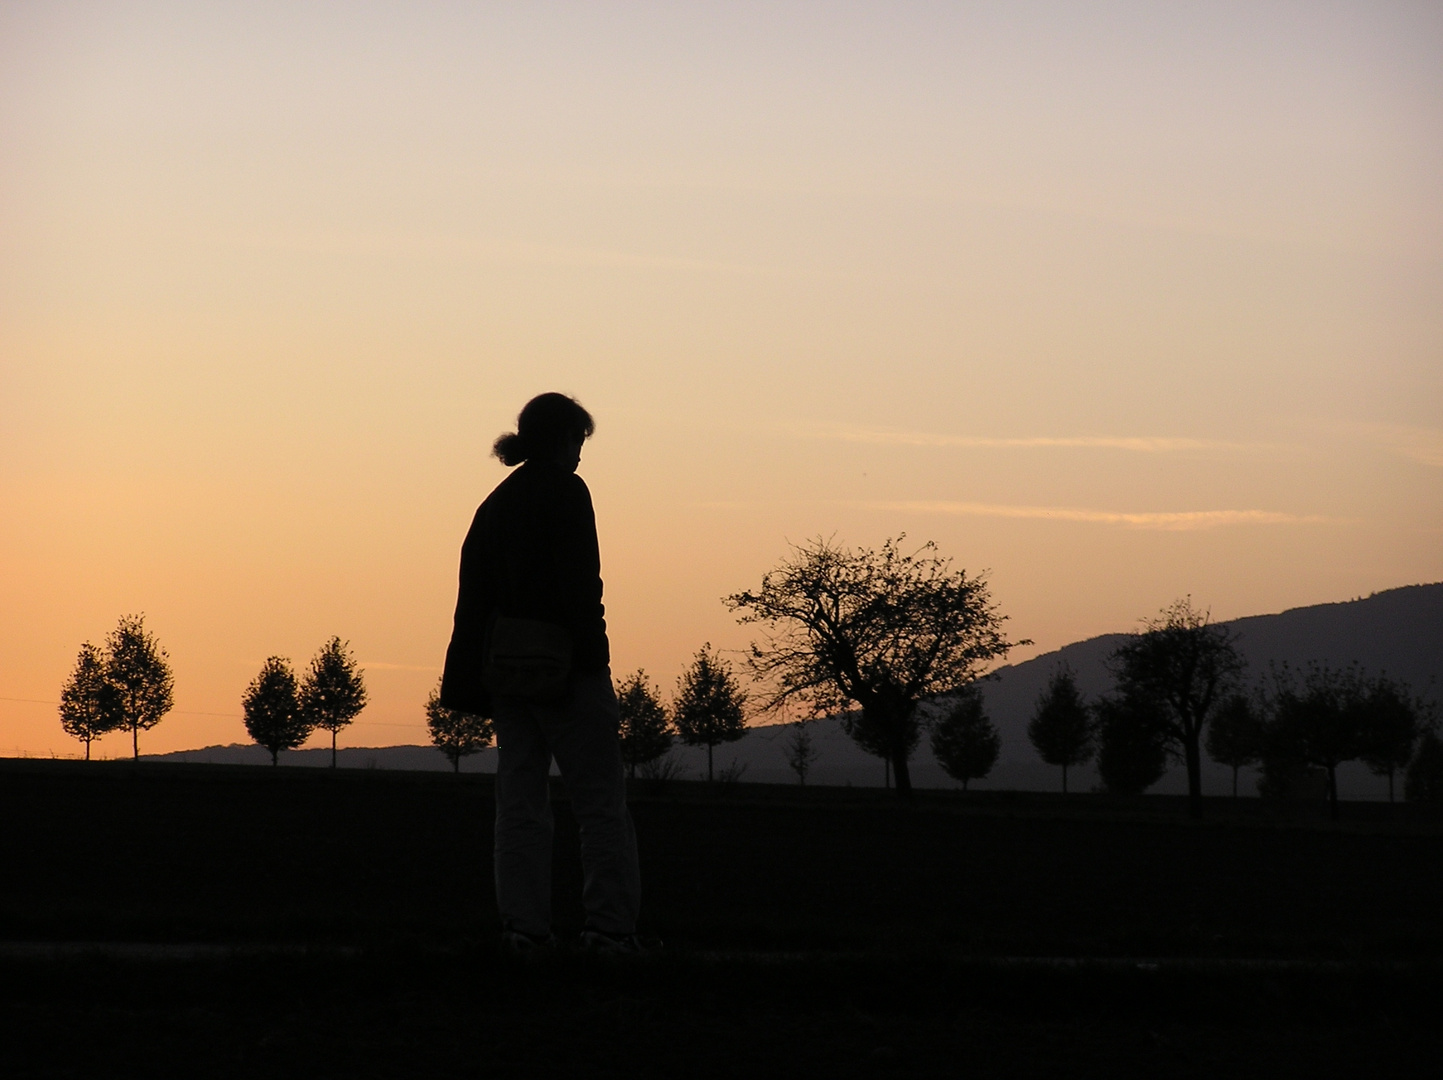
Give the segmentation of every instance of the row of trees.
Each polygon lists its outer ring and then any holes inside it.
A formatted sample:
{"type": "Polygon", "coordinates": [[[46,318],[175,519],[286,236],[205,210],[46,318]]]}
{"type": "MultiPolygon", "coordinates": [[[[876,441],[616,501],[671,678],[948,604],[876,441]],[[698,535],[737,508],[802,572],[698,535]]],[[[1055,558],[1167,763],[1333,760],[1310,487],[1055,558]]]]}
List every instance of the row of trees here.
{"type": "MultiPolygon", "coordinates": [[[[746,733],[745,712],[747,699],[730,664],[707,643],[696,653],[690,666],[679,677],[674,699],[668,706],[642,669],[620,682],[617,692],[620,715],[619,735],[624,763],[631,777],[648,770],[667,755],[675,740],[708,748],[708,780],[715,779],[714,750],[720,745],[740,738],[746,733]]],[[[458,773],[461,760],[492,745],[495,729],[490,719],[444,707],[440,702],[439,684],[430,693],[424,710],[432,744],[442,751],[458,773]]]]}
{"type": "Polygon", "coordinates": [[[279,751],[299,748],[316,730],[328,730],[331,735],[331,768],[337,767],[337,733],[352,722],[367,704],[368,696],[361,671],[345,643],[337,635],[324,644],[312,660],[303,678],[298,680],[287,657],[269,656],[242,696],[245,727],[252,739],[270,752],[273,765],[278,764],[279,751]]]}
{"type": "Polygon", "coordinates": [[[641,668],[619,684],[620,737],[623,759],[630,775],[635,777],[639,769],[644,772],[664,758],[677,738],[688,746],[707,747],[707,780],[715,779],[714,754],[716,747],[740,739],[746,732],[747,697],[731,665],[707,643],[695,654],[692,663],[680,674],[672,702],[666,705],[641,668]]]}
{"type": "Polygon", "coordinates": [[[1248,690],[1241,680],[1243,665],[1228,629],[1212,625],[1183,599],[1114,652],[1108,663],[1116,683],[1113,692],[1089,704],[1066,667],[1054,673],[1029,722],[1028,737],[1045,762],[1062,768],[1062,790],[1067,792],[1067,769],[1095,760],[1106,790],[1137,794],[1161,778],[1171,758],[1186,763],[1192,812],[1199,813],[1201,751],[1233,770],[1233,795],[1237,794],[1238,771],[1245,766],[1263,766],[1263,793],[1286,794],[1306,783],[1310,770],[1322,771],[1333,816],[1337,817],[1337,767],[1345,761],[1362,760],[1375,774],[1388,776],[1391,801],[1397,771],[1410,768],[1410,797],[1424,797],[1438,749],[1430,709],[1403,685],[1385,676],[1313,663],[1301,675],[1285,665],[1272,671],[1270,679],[1248,690]]]}

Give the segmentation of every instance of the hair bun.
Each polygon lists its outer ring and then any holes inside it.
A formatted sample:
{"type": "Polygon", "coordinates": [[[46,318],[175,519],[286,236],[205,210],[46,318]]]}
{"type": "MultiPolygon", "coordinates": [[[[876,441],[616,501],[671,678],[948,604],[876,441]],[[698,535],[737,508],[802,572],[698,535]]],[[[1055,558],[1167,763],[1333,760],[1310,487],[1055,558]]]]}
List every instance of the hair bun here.
{"type": "Polygon", "coordinates": [[[527,459],[528,455],[525,442],[519,433],[513,432],[501,435],[496,440],[493,447],[493,453],[506,467],[518,465],[527,459]]]}

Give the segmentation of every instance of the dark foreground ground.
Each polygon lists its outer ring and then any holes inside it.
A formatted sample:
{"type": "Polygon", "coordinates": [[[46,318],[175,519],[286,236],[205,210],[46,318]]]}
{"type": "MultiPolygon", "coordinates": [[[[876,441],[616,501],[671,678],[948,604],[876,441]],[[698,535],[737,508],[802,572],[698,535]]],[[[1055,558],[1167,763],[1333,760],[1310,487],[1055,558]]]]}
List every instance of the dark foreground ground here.
{"type": "MultiPolygon", "coordinates": [[[[1364,1075],[1405,1068],[1431,1075],[1443,1059],[1443,822],[1405,806],[1350,805],[1336,827],[1316,807],[1210,801],[1205,823],[1189,823],[1180,800],[929,793],[904,806],[883,792],[684,784],[637,793],[634,805],[647,885],[645,928],[668,941],[662,958],[608,965],[573,956],[521,967],[496,956],[489,879],[489,777],[124,763],[0,762],[0,1074],[19,1075],[607,1076],[874,1075],[1364,1075]]],[[[574,934],[581,922],[574,822],[557,799],[559,929],[574,934]]]]}

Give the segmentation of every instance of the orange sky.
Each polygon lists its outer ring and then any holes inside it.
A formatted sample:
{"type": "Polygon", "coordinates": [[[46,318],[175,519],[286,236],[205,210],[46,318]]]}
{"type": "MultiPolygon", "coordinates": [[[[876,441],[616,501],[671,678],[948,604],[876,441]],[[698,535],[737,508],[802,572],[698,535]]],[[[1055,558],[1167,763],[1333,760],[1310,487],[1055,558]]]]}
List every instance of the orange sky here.
{"type": "Polygon", "coordinates": [[[616,670],[644,666],[667,687],[698,645],[745,643],[718,597],[756,583],[792,542],[823,533],[853,543],[932,538],[969,570],[990,568],[995,600],[1038,649],[1130,626],[1184,592],[1228,618],[1443,578],[1443,18],[1435,4],[616,5],[7,4],[0,14],[0,754],[73,753],[51,705],[81,643],[140,611],[174,658],[178,705],[141,748],[156,751],[243,740],[238,698],[268,654],[304,661],[333,633],[352,641],[374,700],[343,743],[423,742],[420,710],[448,636],[458,547],[475,506],[505,472],[486,451],[533,392],[574,392],[599,419],[581,466],[598,508],[616,670]]]}

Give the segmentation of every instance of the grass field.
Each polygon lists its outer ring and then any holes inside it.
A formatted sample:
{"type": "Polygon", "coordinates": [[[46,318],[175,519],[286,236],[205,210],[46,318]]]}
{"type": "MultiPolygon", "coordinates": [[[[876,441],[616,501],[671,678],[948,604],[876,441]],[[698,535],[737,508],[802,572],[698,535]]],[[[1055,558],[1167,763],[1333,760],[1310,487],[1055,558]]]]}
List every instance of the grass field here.
{"type": "MultiPolygon", "coordinates": [[[[880,791],[679,783],[634,797],[646,890],[644,928],[668,941],[663,959],[618,965],[571,957],[520,968],[496,956],[490,878],[490,777],[160,764],[0,762],[4,887],[2,891],[5,1052],[41,1054],[37,1075],[201,1072],[336,1075],[735,1075],[793,1068],[824,1075],[1026,1075],[1066,1068],[1114,1075],[1371,1072],[1443,1054],[1435,1029],[1443,996],[1443,821],[1408,806],[1348,805],[1341,825],[1329,826],[1320,807],[1214,800],[1203,823],[1188,822],[1182,800],[924,792],[907,805],[880,791]]],[[[580,929],[574,823],[557,793],[559,924],[564,933],[580,929]]]]}

